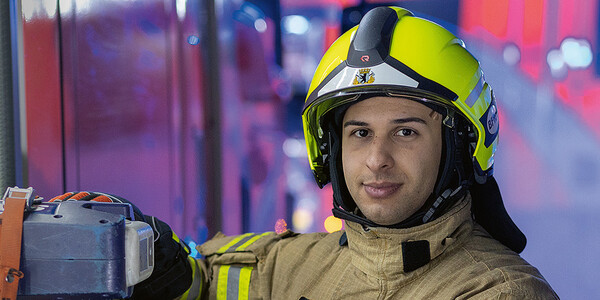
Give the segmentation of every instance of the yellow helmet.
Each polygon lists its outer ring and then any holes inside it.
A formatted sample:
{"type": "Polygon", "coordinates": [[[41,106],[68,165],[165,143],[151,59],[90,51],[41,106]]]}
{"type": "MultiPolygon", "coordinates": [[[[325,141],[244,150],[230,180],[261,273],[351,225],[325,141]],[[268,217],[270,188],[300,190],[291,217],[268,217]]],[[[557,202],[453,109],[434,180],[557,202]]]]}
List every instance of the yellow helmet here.
{"type": "Polygon", "coordinates": [[[472,154],[475,178],[482,183],[493,174],[494,155],[498,141],[498,119],[497,110],[491,87],[486,82],[478,61],[465,48],[464,42],[442,27],[430,21],[416,17],[408,10],[397,7],[377,7],[366,14],[360,24],[351,29],[338,38],[324,55],[317,68],[309,88],[302,115],[305,136],[310,166],[320,187],[331,181],[327,163],[327,137],[324,133],[323,118],[327,113],[342,105],[361,100],[361,96],[376,93],[392,96],[410,97],[414,100],[439,104],[453,109],[465,118],[471,124],[477,139],[472,154]]]}
{"type": "Polygon", "coordinates": [[[442,27],[434,23],[414,16],[410,11],[397,7],[377,7],[366,13],[360,23],[337,39],[323,56],[310,85],[302,116],[310,166],[320,187],[331,181],[334,194],[333,215],[368,226],[381,226],[356,213],[356,204],[349,193],[342,173],[340,126],[346,109],[355,102],[376,96],[402,97],[417,101],[443,114],[442,162],[434,190],[420,210],[404,221],[386,227],[399,228],[415,226],[433,220],[443,213],[448,207],[468,191],[472,197],[472,211],[475,218],[493,237],[517,252],[522,252],[527,239],[513,222],[504,207],[498,186],[493,176],[494,155],[498,141],[498,113],[491,87],[486,82],[478,61],[465,48],[464,42],[442,27]]]}

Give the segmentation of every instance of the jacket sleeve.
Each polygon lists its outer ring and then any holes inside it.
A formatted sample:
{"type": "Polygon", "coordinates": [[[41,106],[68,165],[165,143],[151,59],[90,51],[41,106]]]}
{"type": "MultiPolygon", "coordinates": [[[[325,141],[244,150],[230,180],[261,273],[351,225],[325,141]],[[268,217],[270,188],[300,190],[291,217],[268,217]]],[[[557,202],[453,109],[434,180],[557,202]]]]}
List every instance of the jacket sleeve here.
{"type": "MultiPolygon", "coordinates": [[[[264,260],[272,247],[281,239],[297,235],[289,230],[281,234],[277,234],[273,232],[257,233],[248,233],[236,236],[229,236],[219,233],[212,239],[197,247],[198,252],[202,255],[203,259],[190,259],[194,273],[194,279],[190,289],[178,299],[250,299],[259,298],[270,293],[270,288],[261,283],[259,274],[260,262],[264,260]]],[[[265,269],[260,271],[264,274],[265,269]]]]}
{"type": "Polygon", "coordinates": [[[202,259],[198,259],[188,256],[187,258],[191,266],[193,279],[192,283],[186,292],[174,300],[198,300],[203,299],[204,290],[206,285],[206,273],[207,275],[205,264],[202,259]]]}

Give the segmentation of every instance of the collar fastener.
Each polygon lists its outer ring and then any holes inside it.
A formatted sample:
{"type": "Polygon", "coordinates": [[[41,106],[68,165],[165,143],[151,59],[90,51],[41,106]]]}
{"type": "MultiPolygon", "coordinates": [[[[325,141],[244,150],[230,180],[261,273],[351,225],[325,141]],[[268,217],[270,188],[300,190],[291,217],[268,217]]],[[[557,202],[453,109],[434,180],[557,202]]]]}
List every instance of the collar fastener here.
{"type": "Polygon", "coordinates": [[[403,268],[406,273],[413,271],[427,264],[431,260],[430,253],[430,243],[426,240],[419,240],[417,241],[406,241],[401,243],[402,248],[403,262],[403,268]]]}

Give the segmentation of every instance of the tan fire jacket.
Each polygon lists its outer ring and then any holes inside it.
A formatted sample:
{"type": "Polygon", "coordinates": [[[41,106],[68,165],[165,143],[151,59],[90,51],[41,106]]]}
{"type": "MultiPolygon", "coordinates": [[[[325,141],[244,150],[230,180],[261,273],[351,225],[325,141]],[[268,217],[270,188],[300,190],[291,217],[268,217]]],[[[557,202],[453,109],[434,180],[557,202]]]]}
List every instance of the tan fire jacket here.
{"type": "Polygon", "coordinates": [[[227,236],[220,234],[197,248],[206,260],[198,260],[203,270],[202,275],[203,299],[453,299],[559,299],[556,294],[538,271],[518,255],[492,238],[477,224],[472,221],[470,209],[471,200],[468,195],[443,216],[432,222],[408,229],[364,228],[359,224],[347,222],[345,231],[330,233],[295,234],[289,231],[278,235],[273,233],[227,236]]]}

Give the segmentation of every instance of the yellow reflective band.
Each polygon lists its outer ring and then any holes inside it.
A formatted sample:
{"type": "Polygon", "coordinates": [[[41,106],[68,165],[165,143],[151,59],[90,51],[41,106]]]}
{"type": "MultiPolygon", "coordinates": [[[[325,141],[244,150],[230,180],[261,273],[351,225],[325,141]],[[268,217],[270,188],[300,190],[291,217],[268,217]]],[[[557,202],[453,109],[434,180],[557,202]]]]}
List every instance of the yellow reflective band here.
{"type": "Polygon", "coordinates": [[[241,241],[241,240],[250,236],[254,234],[252,233],[246,233],[235,238],[225,245],[218,250],[217,251],[216,253],[220,254],[224,253],[231,247],[241,241]]]}
{"type": "Polygon", "coordinates": [[[243,251],[247,247],[253,243],[260,238],[273,232],[265,232],[265,233],[258,235],[255,236],[250,239],[246,242],[235,249],[235,251],[243,251]]]}
{"type": "Polygon", "coordinates": [[[241,268],[240,272],[238,296],[238,300],[248,300],[249,298],[249,290],[251,274],[253,268],[249,266],[248,266],[241,268]]]}
{"type": "Polygon", "coordinates": [[[251,274],[253,267],[249,266],[242,267],[225,265],[219,268],[217,283],[217,291],[216,300],[245,300],[249,299],[249,291],[251,274]]]}
{"type": "Polygon", "coordinates": [[[180,243],[180,240],[179,237],[175,234],[176,233],[172,231],[172,236],[173,240],[174,240],[178,243],[180,243]]]}
{"type": "Polygon", "coordinates": [[[219,270],[217,282],[217,292],[216,299],[219,300],[227,300],[227,292],[228,272],[231,266],[227,265],[224,265],[219,268],[219,270]]]}
{"type": "Polygon", "coordinates": [[[200,268],[196,259],[192,257],[188,256],[188,261],[192,268],[192,275],[193,279],[192,283],[190,287],[178,300],[198,300],[201,298],[201,294],[203,285],[203,274],[200,268]]]}
{"type": "Polygon", "coordinates": [[[191,250],[190,250],[188,245],[184,242],[182,242],[178,236],[172,230],[172,239],[174,240],[182,246],[188,255],[189,255],[191,250]]]}

